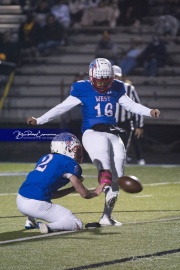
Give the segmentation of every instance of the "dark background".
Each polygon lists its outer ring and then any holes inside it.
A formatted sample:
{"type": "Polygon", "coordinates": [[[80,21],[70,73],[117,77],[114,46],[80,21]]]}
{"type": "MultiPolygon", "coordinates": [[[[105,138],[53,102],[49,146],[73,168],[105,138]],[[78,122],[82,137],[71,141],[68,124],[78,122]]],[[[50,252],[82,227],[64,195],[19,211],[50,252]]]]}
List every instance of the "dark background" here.
{"type": "MultiPolygon", "coordinates": [[[[180,125],[151,125],[149,124],[144,126],[144,135],[142,141],[142,145],[144,157],[146,164],[180,164],[180,125]]],[[[1,148],[0,161],[3,162],[36,162],[41,156],[50,152],[50,142],[33,142],[23,142],[25,141],[18,142],[0,142],[0,150],[1,148]]],[[[82,135],[80,131],[81,124],[81,120],[70,122],[66,128],[70,128],[75,135],[81,140],[82,135]]],[[[25,124],[4,123],[0,125],[0,128],[33,128],[25,124]]],[[[58,128],[61,133],[61,129],[59,125],[51,123],[52,124],[46,124],[42,126],[35,126],[34,128],[46,129],[47,128],[53,129],[51,128],[57,129],[58,128]]],[[[132,146],[131,146],[129,151],[132,158],[131,164],[136,163],[135,159],[134,150],[132,146]]],[[[85,150],[84,153],[84,162],[91,162],[85,150]]]]}

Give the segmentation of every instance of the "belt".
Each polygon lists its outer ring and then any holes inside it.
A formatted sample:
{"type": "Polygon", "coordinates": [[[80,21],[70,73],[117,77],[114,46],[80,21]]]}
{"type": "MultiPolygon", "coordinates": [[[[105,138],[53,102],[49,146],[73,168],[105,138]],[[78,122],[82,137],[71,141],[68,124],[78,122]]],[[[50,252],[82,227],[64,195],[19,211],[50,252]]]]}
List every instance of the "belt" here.
{"type": "Polygon", "coordinates": [[[91,129],[93,129],[95,131],[104,132],[111,133],[115,135],[119,135],[123,132],[125,132],[127,131],[123,129],[111,124],[97,124],[91,127],[91,129]]]}

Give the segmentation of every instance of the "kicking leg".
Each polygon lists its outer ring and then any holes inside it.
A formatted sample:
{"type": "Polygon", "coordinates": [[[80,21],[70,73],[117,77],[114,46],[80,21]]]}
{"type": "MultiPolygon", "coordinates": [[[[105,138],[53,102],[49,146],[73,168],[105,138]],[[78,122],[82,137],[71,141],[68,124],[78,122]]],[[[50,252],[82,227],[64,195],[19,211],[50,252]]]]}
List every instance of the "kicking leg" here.
{"type": "Polygon", "coordinates": [[[123,144],[121,140],[116,136],[114,136],[110,134],[111,138],[110,140],[111,142],[111,154],[110,152],[111,160],[112,182],[112,189],[109,189],[106,196],[114,196],[114,198],[113,202],[110,206],[109,208],[109,205],[105,203],[104,208],[103,214],[100,220],[100,224],[105,226],[108,225],[120,226],[123,224],[122,223],[115,220],[111,216],[116,202],[118,198],[119,192],[119,186],[117,182],[118,178],[123,175],[124,167],[125,153],[125,149],[123,144]]]}
{"type": "Polygon", "coordinates": [[[99,173],[98,176],[98,181],[102,183],[102,182],[107,183],[106,187],[104,188],[105,198],[105,204],[103,214],[100,220],[100,224],[105,225],[114,225],[119,226],[122,224],[116,221],[111,218],[111,214],[118,196],[119,187],[117,183],[118,175],[122,176],[122,164],[124,161],[124,146],[121,140],[115,135],[108,133],[100,132],[96,132],[92,130],[87,130],[83,135],[83,143],[84,147],[88,153],[93,163],[97,168],[99,173]],[[113,177],[112,178],[111,170],[113,169],[113,177]],[[118,173],[116,168],[119,164],[118,173]],[[116,167],[114,164],[116,158],[116,167]]]}

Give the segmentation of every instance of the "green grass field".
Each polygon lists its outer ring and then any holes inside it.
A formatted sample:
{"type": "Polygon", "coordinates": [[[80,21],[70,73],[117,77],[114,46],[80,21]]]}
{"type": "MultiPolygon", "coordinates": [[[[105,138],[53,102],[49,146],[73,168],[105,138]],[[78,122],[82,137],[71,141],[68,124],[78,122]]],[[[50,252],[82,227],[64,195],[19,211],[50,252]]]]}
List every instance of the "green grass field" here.
{"type": "MultiPolygon", "coordinates": [[[[127,166],[125,170],[125,175],[135,175],[142,181],[144,188],[142,192],[138,194],[128,194],[122,191],[121,192],[113,213],[113,217],[124,224],[120,227],[116,227],[110,226],[91,230],[86,228],[83,231],[60,234],[59,232],[42,236],[37,229],[33,230],[24,230],[25,217],[16,209],[16,194],[18,189],[25,177],[26,173],[34,167],[34,163],[0,163],[0,264],[0,270],[37,270],[46,270],[72,269],[76,270],[87,269],[118,270],[151,270],[180,269],[180,166],[127,166]]],[[[92,200],[85,200],[75,193],[63,198],[56,200],[56,202],[68,208],[76,214],[84,223],[98,221],[101,216],[104,204],[104,193],[92,200]]],[[[84,184],[89,188],[94,188],[97,184],[97,173],[95,167],[90,164],[83,164],[82,166],[85,179],[84,184]]]]}

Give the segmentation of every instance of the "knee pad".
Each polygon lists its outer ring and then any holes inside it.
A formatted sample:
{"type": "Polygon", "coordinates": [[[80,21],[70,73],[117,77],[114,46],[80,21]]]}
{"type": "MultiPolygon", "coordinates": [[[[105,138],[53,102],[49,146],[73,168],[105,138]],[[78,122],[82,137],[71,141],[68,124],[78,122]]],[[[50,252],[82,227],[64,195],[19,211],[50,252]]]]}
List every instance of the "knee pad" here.
{"type": "Polygon", "coordinates": [[[99,172],[98,179],[99,184],[106,184],[111,186],[112,182],[112,175],[110,171],[106,170],[102,170],[99,172]]]}

